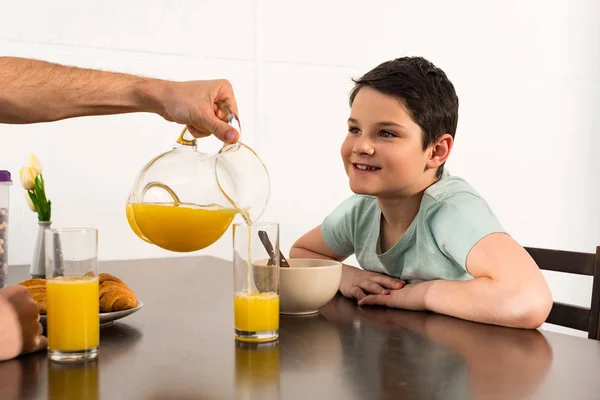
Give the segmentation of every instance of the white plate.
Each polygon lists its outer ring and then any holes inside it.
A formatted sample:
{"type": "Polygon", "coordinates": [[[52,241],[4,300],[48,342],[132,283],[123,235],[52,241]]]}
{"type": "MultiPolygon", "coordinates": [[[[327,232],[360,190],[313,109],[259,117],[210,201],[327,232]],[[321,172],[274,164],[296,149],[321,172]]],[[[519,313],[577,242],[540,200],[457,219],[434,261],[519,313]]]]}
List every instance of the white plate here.
{"type": "MultiPolygon", "coordinates": [[[[136,307],[127,310],[111,312],[102,312],[98,315],[100,315],[100,326],[102,327],[111,325],[115,321],[119,319],[123,318],[137,311],[143,307],[144,303],[138,300],[136,307]]],[[[42,325],[46,326],[46,315],[40,315],[40,320],[42,325]]]]}

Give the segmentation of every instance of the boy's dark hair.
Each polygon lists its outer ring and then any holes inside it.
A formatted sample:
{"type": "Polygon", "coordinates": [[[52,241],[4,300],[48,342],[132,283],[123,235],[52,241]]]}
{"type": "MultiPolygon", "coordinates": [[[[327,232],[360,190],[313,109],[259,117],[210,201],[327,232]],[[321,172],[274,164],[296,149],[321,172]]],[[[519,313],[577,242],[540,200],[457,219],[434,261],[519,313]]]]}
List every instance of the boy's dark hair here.
{"type": "MultiPolygon", "coordinates": [[[[350,94],[350,105],[351,107],[357,94],[362,87],[370,87],[380,92],[397,98],[402,101],[408,110],[412,118],[421,128],[423,132],[423,151],[443,134],[448,133],[454,138],[458,120],[458,106],[459,102],[453,85],[442,70],[429,61],[421,57],[403,57],[385,62],[368,72],[358,79],[353,81],[355,85],[350,94]]],[[[443,165],[438,168],[437,177],[441,178],[443,171],[443,165]]]]}

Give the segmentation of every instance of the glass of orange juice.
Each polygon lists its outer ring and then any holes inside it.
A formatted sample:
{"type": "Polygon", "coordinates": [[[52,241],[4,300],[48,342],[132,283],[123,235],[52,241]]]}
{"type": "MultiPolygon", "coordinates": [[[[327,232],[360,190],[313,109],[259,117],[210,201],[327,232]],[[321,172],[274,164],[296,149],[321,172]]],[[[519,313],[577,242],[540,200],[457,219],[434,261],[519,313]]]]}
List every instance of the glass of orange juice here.
{"type": "Polygon", "coordinates": [[[239,223],[233,225],[234,257],[234,318],[235,338],[240,341],[247,342],[263,342],[275,340],[279,337],[279,225],[275,223],[257,223],[253,224],[239,223]],[[268,245],[265,245],[265,238],[268,238],[268,245]]]}
{"type": "Polygon", "coordinates": [[[46,273],[47,295],[47,319],[48,351],[50,360],[58,362],[77,362],[97,359],[98,354],[99,338],[99,292],[97,251],[98,231],[92,228],[68,228],[66,229],[46,229],[45,234],[46,273]]]}

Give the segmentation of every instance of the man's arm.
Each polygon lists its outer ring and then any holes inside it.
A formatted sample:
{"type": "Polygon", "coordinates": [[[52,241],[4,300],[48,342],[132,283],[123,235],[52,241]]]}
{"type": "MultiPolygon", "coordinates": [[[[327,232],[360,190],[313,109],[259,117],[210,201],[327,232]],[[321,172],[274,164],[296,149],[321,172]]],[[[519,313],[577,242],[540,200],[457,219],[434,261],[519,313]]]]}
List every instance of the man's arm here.
{"type": "Polygon", "coordinates": [[[130,75],[71,67],[36,60],[8,57],[0,57],[0,121],[6,123],[29,123],[53,121],[78,116],[111,114],[157,110],[159,106],[157,99],[163,89],[159,81],[130,75]]]}
{"type": "Polygon", "coordinates": [[[546,320],[552,306],[552,297],[548,286],[540,270],[528,253],[508,235],[501,233],[494,233],[483,238],[472,248],[467,258],[467,269],[474,279],[467,281],[450,281],[438,280],[409,285],[400,290],[395,291],[389,296],[369,296],[362,300],[358,305],[378,304],[401,308],[417,310],[427,310],[455,317],[478,322],[521,328],[537,328],[546,320]]]}
{"type": "Polygon", "coordinates": [[[222,140],[228,142],[236,142],[238,134],[233,128],[224,122],[225,116],[218,113],[215,106],[216,101],[228,103],[237,114],[237,107],[231,86],[226,80],[177,82],[142,77],[133,75],[66,66],[38,60],[12,57],[0,57],[0,123],[22,124],[54,121],[72,117],[140,112],[156,113],[168,120],[190,126],[192,134],[199,136],[214,134],[222,140]]]}

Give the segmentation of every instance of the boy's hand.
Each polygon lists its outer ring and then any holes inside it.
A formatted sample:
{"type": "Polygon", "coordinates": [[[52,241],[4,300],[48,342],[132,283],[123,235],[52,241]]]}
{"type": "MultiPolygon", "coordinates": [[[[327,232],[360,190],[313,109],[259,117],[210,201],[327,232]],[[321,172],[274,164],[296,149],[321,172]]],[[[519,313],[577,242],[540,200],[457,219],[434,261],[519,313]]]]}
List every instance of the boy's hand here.
{"type": "Polygon", "coordinates": [[[425,282],[421,283],[406,285],[400,290],[394,290],[388,295],[374,294],[366,296],[359,300],[358,304],[359,306],[370,305],[379,305],[407,310],[420,311],[426,310],[426,305],[425,298],[431,282],[425,282]]]}
{"type": "Polygon", "coordinates": [[[346,297],[351,298],[355,298],[360,301],[368,294],[385,295],[389,295],[391,290],[402,289],[407,282],[401,280],[384,274],[362,270],[357,268],[343,265],[342,279],[340,285],[340,292],[346,297]]]}

